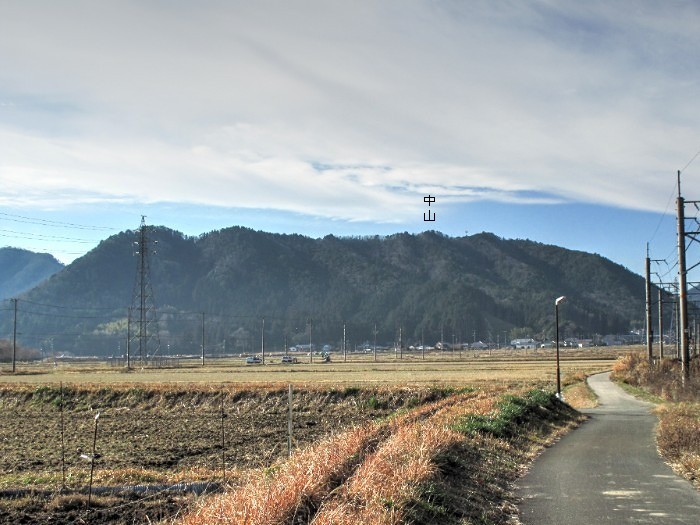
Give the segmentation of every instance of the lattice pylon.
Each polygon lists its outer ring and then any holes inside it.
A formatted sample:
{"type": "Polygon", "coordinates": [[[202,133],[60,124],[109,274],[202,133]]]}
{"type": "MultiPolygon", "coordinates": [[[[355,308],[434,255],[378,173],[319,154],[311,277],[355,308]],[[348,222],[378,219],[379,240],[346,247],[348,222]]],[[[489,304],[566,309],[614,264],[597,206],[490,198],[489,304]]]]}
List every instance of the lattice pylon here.
{"type": "Polygon", "coordinates": [[[134,289],[132,296],[132,304],[131,311],[135,327],[130,336],[135,348],[138,352],[138,356],[144,363],[158,355],[160,344],[157,313],[154,298],[150,275],[150,256],[156,252],[151,249],[148,229],[145,223],[145,216],[142,216],[141,223],[134,246],[134,254],[137,260],[137,268],[134,289]]]}

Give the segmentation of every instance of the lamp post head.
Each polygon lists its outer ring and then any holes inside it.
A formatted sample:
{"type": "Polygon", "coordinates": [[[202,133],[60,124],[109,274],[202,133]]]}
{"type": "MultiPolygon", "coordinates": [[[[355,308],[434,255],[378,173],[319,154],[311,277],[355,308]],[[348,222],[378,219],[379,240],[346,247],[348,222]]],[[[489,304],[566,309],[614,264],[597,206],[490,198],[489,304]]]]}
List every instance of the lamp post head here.
{"type": "Polygon", "coordinates": [[[558,305],[566,300],[566,297],[564,296],[559,296],[555,301],[555,305],[558,306],[558,305]]]}

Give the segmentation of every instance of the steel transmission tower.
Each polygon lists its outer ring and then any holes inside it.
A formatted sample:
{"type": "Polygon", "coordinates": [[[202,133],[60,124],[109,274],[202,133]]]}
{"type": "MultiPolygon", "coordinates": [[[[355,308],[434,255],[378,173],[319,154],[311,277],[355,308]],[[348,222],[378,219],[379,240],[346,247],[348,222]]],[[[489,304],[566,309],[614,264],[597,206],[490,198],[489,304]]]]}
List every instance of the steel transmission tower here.
{"type": "Polygon", "coordinates": [[[150,255],[156,253],[150,246],[151,241],[148,235],[148,229],[145,223],[145,216],[142,216],[141,223],[138,233],[138,240],[134,242],[135,249],[134,254],[137,258],[137,269],[132,301],[131,312],[137,325],[130,336],[132,341],[137,342],[138,356],[144,363],[158,355],[160,347],[158,321],[150,275],[150,255]]]}

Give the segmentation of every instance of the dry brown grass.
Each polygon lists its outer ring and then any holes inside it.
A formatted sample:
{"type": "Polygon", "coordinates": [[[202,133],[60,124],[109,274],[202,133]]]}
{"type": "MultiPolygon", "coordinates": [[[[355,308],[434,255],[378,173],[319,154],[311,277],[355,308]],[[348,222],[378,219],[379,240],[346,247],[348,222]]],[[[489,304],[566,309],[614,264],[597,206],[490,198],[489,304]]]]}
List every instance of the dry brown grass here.
{"type": "Polygon", "coordinates": [[[614,364],[611,376],[612,380],[621,381],[635,387],[641,387],[652,394],[660,397],[665,400],[678,402],[683,401],[696,401],[700,399],[700,360],[696,359],[690,362],[690,380],[683,381],[680,361],[668,358],[650,363],[646,355],[639,353],[626,355],[614,364]]]}
{"type": "Polygon", "coordinates": [[[460,435],[448,429],[446,425],[457,406],[473,403],[478,411],[492,410],[494,393],[470,392],[453,396],[400,414],[381,424],[366,425],[337,435],[306,449],[274,467],[253,472],[246,481],[228,493],[207,499],[197,508],[182,518],[179,523],[186,525],[225,523],[260,525],[286,523],[306,523],[313,518],[315,523],[391,523],[397,518],[402,502],[412,495],[411,489],[430,476],[435,467],[432,461],[438,453],[461,439],[460,435]],[[332,491],[335,497],[328,498],[332,491]]]}
{"type": "Polygon", "coordinates": [[[677,472],[691,481],[700,489],[700,403],[680,403],[678,404],[666,404],[658,408],[656,412],[659,417],[659,422],[657,434],[657,444],[662,453],[669,461],[677,472]]]}
{"type": "Polygon", "coordinates": [[[329,491],[335,480],[345,478],[361,459],[364,450],[371,447],[371,443],[378,438],[379,429],[377,425],[370,424],[344,432],[329,440],[325,440],[294,455],[287,461],[268,469],[259,470],[251,474],[249,480],[229,493],[210,498],[192,512],[182,518],[179,523],[190,525],[201,524],[274,524],[283,523],[308,506],[320,501],[323,495],[329,491]]]}
{"type": "MultiPolygon", "coordinates": [[[[290,383],[307,388],[312,384],[324,388],[335,386],[379,384],[405,385],[448,384],[459,385],[505,381],[522,383],[527,382],[550,382],[554,381],[553,350],[547,349],[526,353],[503,350],[479,353],[465,352],[460,360],[457,356],[430,355],[425,361],[409,355],[401,361],[385,354],[377,363],[371,360],[342,362],[342,356],[334,356],[331,363],[301,363],[293,365],[281,365],[277,361],[261,366],[245,366],[241,360],[211,360],[203,367],[192,364],[175,368],[153,368],[137,369],[127,372],[122,368],[111,367],[96,363],[83,365],[73,364],[60,364],[56,368],[43,364],[22,364],[17,374],[7,373],[6,368],[0,369],[0,384],[41,384],[62,382],[66,385],[101,385],[115,388],[142,387],[148,384],[163,385],[166,389],[176,385],[217,385],[228,384],[247,389],[253,386],[278,388],[290,383]]],[[[562,351],[561,367],[564,372],[585,369],[591,373],[609,368],[613,360],[629,350],[622,348],[597,349],[587,348],[562,351]]]]}
{"type": "Polygon", "coordinates": [[[440,453],[459,443],[464,437],[432,419],[418,424],[407,425],[398,428],[386,442],[361,465],[339,492],[337,497],[331,499],[323,505],[311,523],[316,525],[351,524],[361,524],[375,525],[400,523],[405,503],[416,496],[416,489],[436,472],[434,460],[440,453]]]}
{"type": "Polygon", "coordinates": [[[563,391],[564,399],[569,405],[578,410],[594,408],[598,406],[598,401],[596,396],[585,381],[573,384],[567,387],[563,391]]]}

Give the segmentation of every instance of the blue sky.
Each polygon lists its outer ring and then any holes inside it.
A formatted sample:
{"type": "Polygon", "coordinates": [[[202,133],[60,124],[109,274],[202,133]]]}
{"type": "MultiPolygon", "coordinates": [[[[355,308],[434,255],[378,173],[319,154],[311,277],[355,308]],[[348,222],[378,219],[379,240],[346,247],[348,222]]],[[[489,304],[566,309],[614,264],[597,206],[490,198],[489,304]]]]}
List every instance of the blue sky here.
{"type": "Polygon", "coordinates": [[[684,197],[700,200],[700,135],[699,4],[694,1],[434,1],[420,0],[372,1],[282,0],[181,2],[0,1],[0,244],[50,252],[66,264],[112,233],[137,227],[143,214],[148,223],[169,226],[191,235],[239,224],[262,230],[311,235],[366,235],[435,229],[454,236],[489,231],[506,238],[523,238],[601,254],[641,274],[647,241],[654,259],[674,258],[676,171],[681,170],[684,197]],[[423,221],[428,194],[435,196],[436,222],[423,221]]]}

